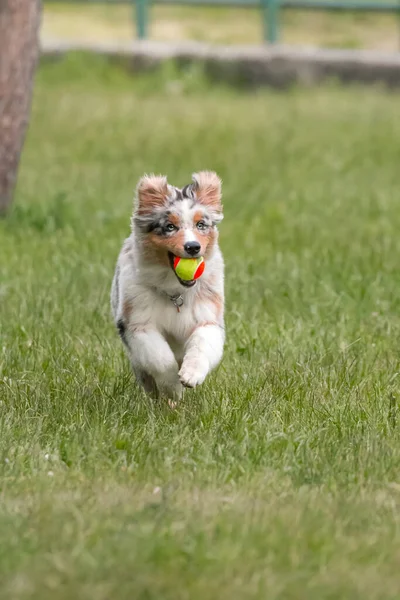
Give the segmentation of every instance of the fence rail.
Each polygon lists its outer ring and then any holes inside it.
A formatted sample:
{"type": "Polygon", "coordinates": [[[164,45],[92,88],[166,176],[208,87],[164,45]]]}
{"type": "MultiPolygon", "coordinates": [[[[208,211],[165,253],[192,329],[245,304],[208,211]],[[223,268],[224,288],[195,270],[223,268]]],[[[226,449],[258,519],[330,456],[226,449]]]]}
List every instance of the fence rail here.
{"type": "MultiPolygon", "coordinates": [[[[213,7],[232,6],[246,8],[259,8],[263,25],[263,37],[265,42],[272,44],[279,42],[280,32],[280,9],[320,10],[327,11],[353,11],[395,14],[399,19],[399,29],[400,27],[400,0],[388,1],[326,0],[68,0],[69,3],[86,4],[127,4],[133,7],[132,17],[136,27],[136,34],[139,39],[146,39],[148,36],[152,4],[169,5],[215,6],[213,7]]],[[[66,0],[49,0],[49,3],[59,3],[66,0]]]]}

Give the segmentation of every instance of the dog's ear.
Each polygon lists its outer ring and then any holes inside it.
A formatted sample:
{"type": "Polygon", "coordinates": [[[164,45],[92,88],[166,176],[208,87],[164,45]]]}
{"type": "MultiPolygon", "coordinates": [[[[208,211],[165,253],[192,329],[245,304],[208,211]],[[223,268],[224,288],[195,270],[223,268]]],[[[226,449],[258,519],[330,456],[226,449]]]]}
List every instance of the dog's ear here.
{"type": "Polygon", "coordinates": [[[217,215],[222,219],[221,188],[221,181],[215,172],[209,171],[202,171],[192,175],[193,182],[192,186],[194,191],[195,191],[198,202],[208,207],[217,215]]]}
{"type": "Polygon", "coordinates": [[[145,175],[140,179],[137,187],[136,200],[136,210],[139,215],[144,215],[152,213],[155,209],[164,205],[168,196],[168,188],[167,177],[163,176],[149,175],[145,175]]]}

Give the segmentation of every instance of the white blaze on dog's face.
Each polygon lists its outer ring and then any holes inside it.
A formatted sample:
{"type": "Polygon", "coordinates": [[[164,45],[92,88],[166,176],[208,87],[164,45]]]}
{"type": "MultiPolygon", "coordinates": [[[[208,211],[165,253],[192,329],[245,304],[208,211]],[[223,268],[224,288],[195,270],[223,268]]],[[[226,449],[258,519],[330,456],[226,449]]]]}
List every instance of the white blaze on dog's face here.
{"type": "Polygon", "coordinates": [[[160,264],[170,265],[174,256],[188,258],[201,256],[206,258],[210,255],[218,237],[216,224],[223,219],[221,200],[221,182],[218,176],[213,172],[204,171],[193,175],[193,182],[181,189],[169,185],[165,176],[145,176],[139,182],[137,190],[137,202],[133,217],[133,226],[138,233],[147,259],[152,260],[160,264]]]}

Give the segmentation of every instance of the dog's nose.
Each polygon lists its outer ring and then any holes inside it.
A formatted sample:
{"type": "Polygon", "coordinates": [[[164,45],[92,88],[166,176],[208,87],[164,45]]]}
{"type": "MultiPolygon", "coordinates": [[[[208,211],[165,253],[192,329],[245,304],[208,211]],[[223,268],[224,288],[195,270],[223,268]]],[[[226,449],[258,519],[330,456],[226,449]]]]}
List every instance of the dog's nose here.
{"type": "Polygon", "coordinates": [[[185,243],[184,248],[185,252],[190,255],[194,256],[200,252],[201,246],[199,242],[195,241],[192,241],[185,243]]]}

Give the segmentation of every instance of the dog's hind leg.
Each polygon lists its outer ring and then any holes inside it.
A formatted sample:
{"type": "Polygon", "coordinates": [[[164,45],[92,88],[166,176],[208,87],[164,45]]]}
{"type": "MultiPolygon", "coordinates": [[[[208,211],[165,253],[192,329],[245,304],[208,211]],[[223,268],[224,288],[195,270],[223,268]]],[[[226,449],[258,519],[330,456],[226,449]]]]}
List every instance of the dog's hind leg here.
{"type": "Polygon", "coordinates": [[[169,389],[164,391],[160,393],[158,389],[155,381],[153,377],[144,371],[140,371],[136,370],[135,372],[136,378],[138,382],[143,388],[145,392],[151,399],[158,400],[162,399],[163,395],[167,399],[168,405],[171,409],[175,409],[182,395],[182,387],[179,383],[174,390],[169,389]]]}
{"type": "Polygon", "coordinates": [[[154,329],[131,332],[128,327],[124,332],[124,341],[127,347],[133,369],[144,389],[153,390],[155,385],[158,396],[165,396],[170,399],[177,400],[182,396],[183,388],[178,376],[178,364],[173,352],[165,338],[158,331],[154,329]]]}
{"type": "Polygon", "coordinates": [[[151,375],[144,371],[137,368],[134,371],[138,382],[143,388],[146,393],[152,398],[157,399],[159,395],[156,383],[154,379],[151,375]]]}

